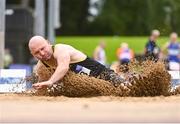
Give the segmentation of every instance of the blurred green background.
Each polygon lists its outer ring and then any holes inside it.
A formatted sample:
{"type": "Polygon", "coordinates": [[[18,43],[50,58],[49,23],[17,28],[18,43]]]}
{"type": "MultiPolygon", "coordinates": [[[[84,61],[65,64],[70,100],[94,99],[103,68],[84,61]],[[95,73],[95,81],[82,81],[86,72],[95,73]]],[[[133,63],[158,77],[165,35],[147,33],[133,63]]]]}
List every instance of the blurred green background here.
{"type": "MultiPolygon", "coordinates": [[[[116,55],[116,50],[120,45],[122,42],[126,42],[128,43],[130,48],[133,49],[136,54],[142,54],[144,50],[144,47],[148,39],[148,36],[140,37],[136,37],[128,36],[130,37],[121,36],[123,37],[115,36],[97,36],[93,37],[85,36],[65,36],[61,37],[57,37],[56,42],[57,43],[62,43],[71,45],[85,53],[89,56],[92,57],[93,52],[95,48],[101,40],[104,40],[106,43],[106,49],[107,59],[108,63],[112,63],[112,62],[117,60],[116,55]]],[[[158,40],[157,44],[161,47],[168,41],[168,37],[160,37],[158,40]]]]}
{"type": "MultiPolygon", "coordinates": [[[[127,36],[146,36],[150,34],[151,30],[156,29],[160,31],[162,36],[167,36],[173,31],[180,32],[180,0],[60,0],[60,6],[59,11],[61,26],[56,29],[56,35],[61,36],[83,36],[81,35],[87,36],[91,35],[102,36],[112,36],[116,35],[127,36]]],[[[18,4],[26,8],[30,8],[32,11],[35,7],[35,0],[6,0],[7,6],[13,6],[18,4]]],[[[49,2],[45,1],[46,5],[45,8],[48,9],[49,2]]],[[[49,18],[48,12],[46,14],[47,18],[49,18]]]]}
{"type": "Polygon", "coordinates": [[[127,42],[136,54],[142,54],[144,50],[145,45],[152,30],[156,29],[160,31],[160,38],[157,39],[157,43],[161,48],[164,43],[168,41],[168,37],[170,33],[175,32],[180,33],[180,0],[59,0],[59,8],[53,11],[53,14],[48,14],[48,10],[50,10],[50,3],[54,0],[49,0],[41,1],[45,5],[41,9],[37,5],[37,1],[39,2],[40,0],[10,0],[6,0],[6,7],[8,10],[6,16],[6,46],[11,49],[12,52],[15,59],[14,63],[29,63],[29,58],[33,57],[29,54],[27,43],[30,38],[35,35],[39,35],[43,36],[50,41],[58,43],[63,43],[71,45],[87,54],[88,56],[92,57],[93,52],[98,43],[103,39],[106,43],[106,50],[108,64],[116,60],[116,50],[122,42],[127,42]],[[55,12],[58,15],[57,19],[60,24],[59,26],[50,26],[48,25],[52,16],[55,12]],[[36,15],[37,9],[45,12],[42,14],[36,15]],[[53,31],[53,38],[49,36],[49,32],[52,27],[51,35],[53,31]],[[39,18],[42,23],[37,23],[39,18]],[[38,32],[41,28],[43,31],[38,32]],[[25,57],[23,58],[24,53],[26,53],[25,57]],[[54,36],[57,36],[55,41],[54,36]],[[12,14],[8,14],[9,11],[12,14]],[[23,24],[27,24],[24,27],[23,24]],[[42,18],[44,14],[44,19],[42,18]],[[13,47],[18,46],[15,48],[13,47]]]}

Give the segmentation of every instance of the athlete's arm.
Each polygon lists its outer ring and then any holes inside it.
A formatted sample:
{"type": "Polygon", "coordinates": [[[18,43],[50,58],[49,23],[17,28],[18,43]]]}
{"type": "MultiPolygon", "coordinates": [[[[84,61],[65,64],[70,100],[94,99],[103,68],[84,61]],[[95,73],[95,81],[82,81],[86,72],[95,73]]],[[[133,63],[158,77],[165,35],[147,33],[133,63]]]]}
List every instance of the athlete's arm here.
{"type": "Polygon", "coordinates": [[[70,55],[67,49],[65,48],[61,48],[60,50],[59,46],[56,46],[54,56],[57,60],[57,64],[58,64],[56,69],[54,73],[48,81],[41,82],[34,84],[33,83],[33,87],[36,89],[40,89],[44,87],[50,86],[64,77],[64,76],[67,72],[69,68],[70,59],[70,55]]]}
{"type": "Polygon", "coordinates": [[[61,49],[56,46],[57,47],[55,51],[54,56],[57,60],[57,67],[54,73],[49,80],[51,83],[54,83],[58,81],[64,77],[67,72],[69,68],[70,60],[70,55],[67,49],[65,49],[61,48],[61,49]]]}

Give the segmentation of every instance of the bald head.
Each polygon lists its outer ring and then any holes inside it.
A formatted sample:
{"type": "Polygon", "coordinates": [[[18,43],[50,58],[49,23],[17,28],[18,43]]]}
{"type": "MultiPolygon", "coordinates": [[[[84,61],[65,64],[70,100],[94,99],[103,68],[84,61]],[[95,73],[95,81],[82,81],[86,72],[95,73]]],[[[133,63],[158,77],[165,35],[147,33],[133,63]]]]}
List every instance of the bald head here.
{"type": "Polygon", "coordinates": [[[51,55],[51,52],[50,45],[46,39],[41,36],[33,36],[29,41],[29,48],[31,52],[32,55],[39,59],[46,59],[47,57],[48,56],[48,58],[50,53],[51,55]],[[47,53],[48,55],[46,55],[47,53]]]}
{"type": "Polygon", "coordinates": [[[29,48],[30,50],[34,47],[45,42],[47,42],[46,39],[45,39],[41,36],[33,36],[29,41],[29,48]]]}

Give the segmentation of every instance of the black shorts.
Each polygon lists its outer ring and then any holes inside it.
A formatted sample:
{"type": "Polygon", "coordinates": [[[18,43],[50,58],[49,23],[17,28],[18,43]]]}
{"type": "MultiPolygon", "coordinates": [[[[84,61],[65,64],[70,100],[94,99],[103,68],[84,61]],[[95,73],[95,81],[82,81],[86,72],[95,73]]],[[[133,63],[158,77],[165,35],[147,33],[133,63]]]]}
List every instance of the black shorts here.
{"type": "Polygon", "coordinates": [[[70,70],[76,73],[85,74],[90,76],[97,77],[106,69],[106,67],[98,62],[92,59],[87,57],[84,61],[79,62],[70,64],[70,70]]]}
{"type": "Polygon", "coordinates": [[[105,67],[105,66],[94,60],[89,58],[85,59],[84,61],[76,63],[70,64],[70,68],[73,72],[81,74],[85,74],[91,76],[96,77],[100,79],[107,80],[105,81],[109,81],[115,85],[115,87],[118,83],[118,85],[125,81],[122,77],[117,74],[112,70],[108,68],[105,67]]]}

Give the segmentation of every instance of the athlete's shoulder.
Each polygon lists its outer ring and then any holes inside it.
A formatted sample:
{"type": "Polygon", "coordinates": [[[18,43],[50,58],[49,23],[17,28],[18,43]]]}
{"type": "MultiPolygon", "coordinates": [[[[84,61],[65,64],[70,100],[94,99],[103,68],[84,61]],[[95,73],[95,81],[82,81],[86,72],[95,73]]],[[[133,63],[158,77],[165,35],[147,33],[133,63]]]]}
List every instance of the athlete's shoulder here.
{"type": "Polygon", "coordinates": [[[59,43],[60,44],[53,45],[56,47],[73,47],[71,45],[59,43]]]}

